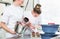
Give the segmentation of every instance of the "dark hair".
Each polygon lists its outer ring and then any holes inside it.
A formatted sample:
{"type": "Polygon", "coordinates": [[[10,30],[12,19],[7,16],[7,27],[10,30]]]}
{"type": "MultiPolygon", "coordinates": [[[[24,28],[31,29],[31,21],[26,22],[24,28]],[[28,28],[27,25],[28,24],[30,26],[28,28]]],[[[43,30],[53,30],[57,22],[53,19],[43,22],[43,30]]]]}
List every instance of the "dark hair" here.
{"type": "Polygon", "coordinates": [[[36,4],[36,5],[33,9],[33,11],[37,13],[37,14],[41,14],[41,10],[40,9],[41,5],[40,4],[36,4]]]}
{"type": "Polygon", "coordinates": [[[12,1],[14,2],[15,0],[12,1]]]}

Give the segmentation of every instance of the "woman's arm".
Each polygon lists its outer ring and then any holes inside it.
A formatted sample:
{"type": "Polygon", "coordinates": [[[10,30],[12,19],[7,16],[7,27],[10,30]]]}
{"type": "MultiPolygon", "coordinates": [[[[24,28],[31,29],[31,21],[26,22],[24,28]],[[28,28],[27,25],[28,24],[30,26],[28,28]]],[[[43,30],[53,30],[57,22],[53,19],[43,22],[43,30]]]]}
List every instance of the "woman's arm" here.
{"type": "Polygon", "coordinates": [[[0,22],[0,26],[6,31],[12,34],[16,34],[17,33],[13,31],[7,27],[7,26],[4,22],[0,22]]]}

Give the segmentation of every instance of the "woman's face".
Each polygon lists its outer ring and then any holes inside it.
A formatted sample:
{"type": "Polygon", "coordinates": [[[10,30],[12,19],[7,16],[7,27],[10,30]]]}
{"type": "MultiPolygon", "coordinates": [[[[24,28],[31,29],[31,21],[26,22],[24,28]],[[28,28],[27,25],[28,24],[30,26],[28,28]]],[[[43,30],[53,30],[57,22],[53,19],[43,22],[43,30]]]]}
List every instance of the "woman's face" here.
{"type": "Polygon", "coordinates": [[[24,0],[18,0],[18,2],[20,5],[23,4],[24,0]]]}
{"type": "Polygon", "coordinates": [[[41,14],[37,14],[37,13],[33,11],[32,13],[34,17],[37,17],[41,14]]]}

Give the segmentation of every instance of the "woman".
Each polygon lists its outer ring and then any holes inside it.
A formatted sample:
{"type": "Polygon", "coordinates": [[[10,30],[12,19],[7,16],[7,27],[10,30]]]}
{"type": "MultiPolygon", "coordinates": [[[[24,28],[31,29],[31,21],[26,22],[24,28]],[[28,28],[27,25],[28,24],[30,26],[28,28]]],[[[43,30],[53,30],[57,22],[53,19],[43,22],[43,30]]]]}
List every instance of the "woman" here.
{"type": "Polygon", "coordinates": [[[32,36],[35,37],[35,34],[39,37],[40,35],[39,36],[39,31],[35,29],[41,26],[40,25],[41,23],[40,24],[41,20],[40,18],[41,10],[41,5],[40,4],[36,4],[36,6],[34,7],[32,11],[27,11],[24,13],[24,17],[27,17],[29,20],[28,24],[26,25],[29,26],[32,31],[33,29],[32,34],[32,36]],[[35,33],[35,32],[36,32],[37,33],[35,33]]]}
{"type": "Polygon", "coordinates": [[[13,0],[13,4],[12,4],[5,9],[3,13],[2,19],[0,23],[0,25],[6,32],[7,30],[6,34],[6,38],[14,37],[16,34],[15,30],[14,32],[14,28],[15,26],[17,21],[22,18],[23,12],[22,8],[20,6],[23,4],[24,0],[13,0]]]}

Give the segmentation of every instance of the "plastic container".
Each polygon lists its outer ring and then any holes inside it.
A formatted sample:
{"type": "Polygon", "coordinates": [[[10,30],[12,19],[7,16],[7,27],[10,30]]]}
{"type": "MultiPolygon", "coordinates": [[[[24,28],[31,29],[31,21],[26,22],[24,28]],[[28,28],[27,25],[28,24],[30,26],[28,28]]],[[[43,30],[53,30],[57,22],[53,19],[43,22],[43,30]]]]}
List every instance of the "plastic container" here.
{"type": "Polygon", "coordinates": [[[48,33],[56,33],[54,32],[58,31],[58,29],[59,25],[42,25],[42,28],[43,32],[48,33]]]}
{"type": "Polygon", "coordinates": [[[45,31],[45,34],[41,34],[41,38],[44,39],[49,39],[56,36],[58,35],[55,35],[55,32],[59,30],[58,29],[59,25],[55,24],[57,25],[53,24],[52,25],[50,24],[48,25],[42,25],[42,29],[44,33],[45,31]]]}

